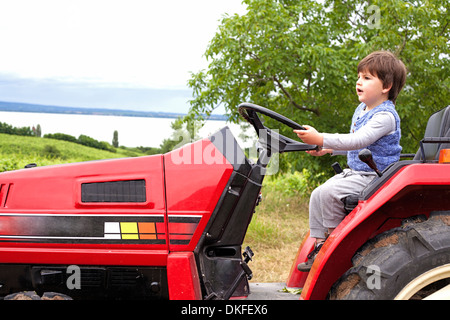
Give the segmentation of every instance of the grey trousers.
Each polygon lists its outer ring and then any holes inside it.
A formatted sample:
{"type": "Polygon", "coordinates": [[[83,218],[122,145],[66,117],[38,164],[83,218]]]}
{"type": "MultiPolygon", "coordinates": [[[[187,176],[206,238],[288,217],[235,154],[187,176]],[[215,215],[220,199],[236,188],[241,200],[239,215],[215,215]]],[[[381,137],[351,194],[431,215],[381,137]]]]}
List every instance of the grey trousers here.
{"type": "Polygon", "coordinates": [[[313,191],[310,198],[309,215],[310,237],[315,238],[325,238],[325,234],[328,232],[328,228],[335,228],[346,216],[342,199],[350,195],[358,194],[376,177],[376,173],[372,172],[361,172],[353,171],[349,169],[345,169],[343,173],[334,176],[318,187],[313,191]]]}

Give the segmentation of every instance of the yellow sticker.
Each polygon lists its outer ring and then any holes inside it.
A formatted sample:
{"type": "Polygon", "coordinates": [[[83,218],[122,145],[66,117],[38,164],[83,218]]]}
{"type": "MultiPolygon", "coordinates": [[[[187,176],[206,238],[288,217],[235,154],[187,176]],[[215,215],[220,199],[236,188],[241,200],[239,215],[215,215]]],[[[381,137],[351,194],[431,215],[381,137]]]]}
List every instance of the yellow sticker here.
{"type": "Polygon", "coordinates": [[[126,234],[122,233],[122,239],[139,239],[139,235],[137,234],[126,234]]]}
{"type": "Polygon", "coordinates": [[[120,224],[121,232],[122,234],[126,233],[128,234],[133,233],[137,234],[138,232],[137,222],[121,222],[120,224]]]}

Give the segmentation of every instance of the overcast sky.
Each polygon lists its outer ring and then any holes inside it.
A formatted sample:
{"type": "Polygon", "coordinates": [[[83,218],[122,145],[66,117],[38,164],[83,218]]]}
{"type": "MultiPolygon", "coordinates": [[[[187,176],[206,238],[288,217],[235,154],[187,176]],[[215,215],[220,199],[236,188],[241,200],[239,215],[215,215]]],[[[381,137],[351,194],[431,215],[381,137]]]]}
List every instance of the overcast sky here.
{"type": "Polygon", "coordinates": [[[178,98],[178,104],[186,100],[189,72],[195,72],[207,66],[202,56],[209,42],[214,35],[224,14],[245,14],[245,9],[240,0],[0,0],[0,101],[12,101],[73,106],[125,108],[138,110],[159,108],[148,101],[152,97],[157,101],[157,93],[165,92],[167,97],[178,98]]]}

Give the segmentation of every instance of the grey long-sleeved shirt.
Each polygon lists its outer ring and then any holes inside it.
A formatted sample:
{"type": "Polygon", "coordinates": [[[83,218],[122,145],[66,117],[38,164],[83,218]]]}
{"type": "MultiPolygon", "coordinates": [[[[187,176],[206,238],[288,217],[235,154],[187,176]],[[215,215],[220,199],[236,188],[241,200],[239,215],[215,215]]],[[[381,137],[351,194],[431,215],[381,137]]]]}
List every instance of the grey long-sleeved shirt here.
{"type": "Polygon", "coordinates": [[[323,148],[333,149],[333,155],[345,155],[347,151],[360,149],[368,146],[384,136],[395,132],[396,128],[395,117],[389,112],[378,112],[368,121],[366,125],[353,133],[343,134],[335,134],[323,133],[323,148]]]}

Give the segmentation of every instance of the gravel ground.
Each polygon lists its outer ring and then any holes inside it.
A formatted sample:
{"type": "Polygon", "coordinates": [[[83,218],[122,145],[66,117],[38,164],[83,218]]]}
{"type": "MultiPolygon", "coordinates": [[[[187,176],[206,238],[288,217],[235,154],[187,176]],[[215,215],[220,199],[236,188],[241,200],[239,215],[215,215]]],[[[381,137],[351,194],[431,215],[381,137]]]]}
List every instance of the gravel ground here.
{"type": "Polygon", "coordinates": [[[281,291],[286,287],[286,283],[250,283],[250,294],[246,300],[299,300],[300,296],[299,294],[295,294],[288,292],[281,291]]]}

